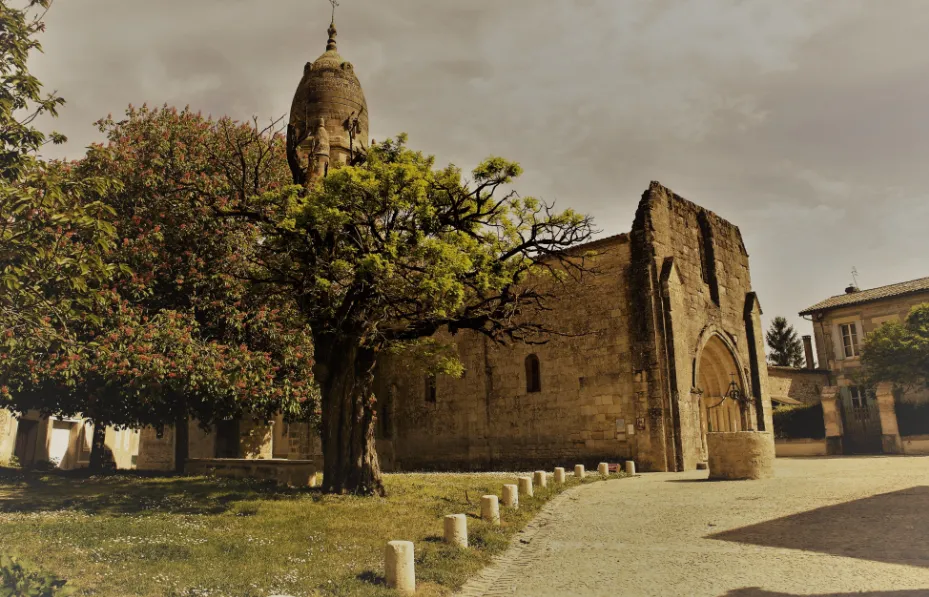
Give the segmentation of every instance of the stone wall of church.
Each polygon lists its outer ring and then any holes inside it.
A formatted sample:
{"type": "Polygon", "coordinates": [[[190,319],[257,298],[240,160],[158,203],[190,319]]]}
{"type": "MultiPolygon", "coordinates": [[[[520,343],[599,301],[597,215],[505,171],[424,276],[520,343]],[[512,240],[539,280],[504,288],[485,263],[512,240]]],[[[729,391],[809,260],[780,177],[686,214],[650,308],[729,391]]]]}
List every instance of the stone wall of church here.
{"type": "Polygon", "coordinates": [[[633,385],[630,351],[628,290],[625,286],[630,256],[628,237],[623,235],[596,242],[584,248],[591,253],[587,260],[600,274],[587,276],[578,282],[567,282],[545,316],[546,325],[578,337],[551,336],[544,345],[518,344],[500,347],[474,332],[461,332],[453,340],[466,371],[460,379],[440,375],[435,381],[435,401],[431,401],[426,375],[398,357],[382,359],[377,380],[377,395],[389,408],[387,428],[381,434],[392,439],[393,464],[400,470],[533,468],[634,458],[633,385]],[[533,353],[539,359],[541,391],[528,392],[526,360],[533,353]]]}
{"type": "Polygon", "coordinates": [[[585,248],[596,253],[596,273],[558,290],[557,297],[544,317],[548,326],[580,335],[569,337],[553,336],[543,345],[518,344],[501,348],[476,333],[464,332],[452,339],[466,370],[463,378],[438,377],[433,398],[428,377],[399,356],[381,360],[376,391],[382,408],[380,438],[391,441],[391,461],[399,470],[519,468],[634,458],[642,470],[690,470],[707,459],[705,414],[695,374],[704,344],[715,335],[721,339],[731,357],[716,365],[735,375],[744,394],[752,397],[740,429],[772,429],[759,303],[751,288],[748,255],[737,227],[654,182],[642,197],[631,234],[602,240],[585,248]],[[541,391],[528,391],[526,358],[531,354],[540,359],[541,391]]]}

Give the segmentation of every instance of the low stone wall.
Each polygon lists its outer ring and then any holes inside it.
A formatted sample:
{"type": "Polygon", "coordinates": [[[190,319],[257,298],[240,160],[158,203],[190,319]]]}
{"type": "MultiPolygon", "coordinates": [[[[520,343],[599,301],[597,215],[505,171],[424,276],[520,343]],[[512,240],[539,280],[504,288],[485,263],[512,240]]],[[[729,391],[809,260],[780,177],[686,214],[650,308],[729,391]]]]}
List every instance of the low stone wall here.
{"type": "Polygon", "coordinates": [[[777,439],[775,442],[775,451],[776,457],[798,457],[821,456],[827,455],[827,447],[825,439],[777,439]]]}
{"type": "Polygon", "coordinates": [[[903,453],[909,455],[929,455],[929,435],[915,435],[911,436],[901,436],[903,453]]]}
{"type": "Polygon", "coordinates": [[[199,475],[225,477],[240,479],[246,478],[264,480],[271,480],[281,484],[297,487],[315,486],[317,470],[315,461],[301,460],[266,459],[262,460],[246,459],[188,459],[185,468],[185,473],[189,475],[199,475]]]}
{"type": "Polygon", "coordinates": [[[773,466],[775,451],[773,436],[770,432],[744,431],[740,432],[711,432],[706,434],[707,442],[709,474],[709,479],[759,479],[773,476],[773,466]]]}

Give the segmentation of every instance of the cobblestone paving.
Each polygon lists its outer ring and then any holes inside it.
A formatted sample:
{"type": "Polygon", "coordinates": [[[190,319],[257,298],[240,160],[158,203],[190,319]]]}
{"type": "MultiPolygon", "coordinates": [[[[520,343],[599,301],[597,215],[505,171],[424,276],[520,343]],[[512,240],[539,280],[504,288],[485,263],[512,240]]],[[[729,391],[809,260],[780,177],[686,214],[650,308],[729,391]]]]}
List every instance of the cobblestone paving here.
{"type": "Polygon", "coordinates": [[[537,597],[554,595],[581,596],[793,597],[802,595],[900,597],[929,596],[929,457],[844,457],[815,459],[778,459],[776,478],[760,481],[707,482],[705,471],[679,474],[653,474],[583,486],[559,496],[515,540],[510,550],[461,590],[460,597],[515,595],[537,597]]]}

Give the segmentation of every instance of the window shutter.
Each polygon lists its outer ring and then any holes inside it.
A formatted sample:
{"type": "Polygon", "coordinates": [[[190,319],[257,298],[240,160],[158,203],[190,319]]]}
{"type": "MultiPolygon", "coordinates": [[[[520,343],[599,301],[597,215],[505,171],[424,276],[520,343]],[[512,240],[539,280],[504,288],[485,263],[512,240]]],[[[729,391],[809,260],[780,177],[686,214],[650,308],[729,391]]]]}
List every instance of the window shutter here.
{"type": "Polygon", "coordinates": [[[842,334],[841,325],[835,325],[833,328],[833,343],[835,358],[838,360],[844,360],[845,356],[844,353],[844,344],[842,334]]]}

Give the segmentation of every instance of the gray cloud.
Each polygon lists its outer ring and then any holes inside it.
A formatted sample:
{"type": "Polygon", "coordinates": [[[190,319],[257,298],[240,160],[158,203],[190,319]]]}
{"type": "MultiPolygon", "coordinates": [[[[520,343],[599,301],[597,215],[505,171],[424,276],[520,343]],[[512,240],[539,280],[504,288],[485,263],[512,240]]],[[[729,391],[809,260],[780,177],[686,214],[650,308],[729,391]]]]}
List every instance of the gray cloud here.
{"type": "MultiPolygon", "coordinates": [[[[593,214],[606,234],[628,230],[639,194],[654,178],[739,225],[752,258],[753,281],[768,317],[784,313],[807,331],[795,312],[843,289],[857,265],[862,286],[874,286],[926,275],[929,170],[922,165],[929,149],[929,77],[929,6],[922,0],[780,0],[771,3],[730,0],[467,0],[344,0],[338,14],[340,52],[353,62],[367,93],[374,139],[408,131],[415,146],[466,168],[492,153],[519,160],[527,171],[517,189],[593,214]]],[[[295,0],[121,0],[59,1],[49,15],[44,55],[35,59],[35,71],[50,88],[57,88],[69,102],[55,126],[72,140],[49,155],[77,157],[85,145],[100,138],[91,123],[110,112],[118,114],[130,103],[189,105],[212,115],[276,117],[286,113],[304,64],[324,51],[329,5],[295,0]]]]}

